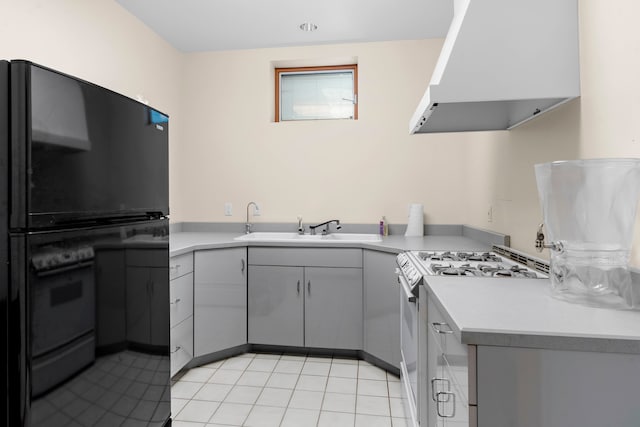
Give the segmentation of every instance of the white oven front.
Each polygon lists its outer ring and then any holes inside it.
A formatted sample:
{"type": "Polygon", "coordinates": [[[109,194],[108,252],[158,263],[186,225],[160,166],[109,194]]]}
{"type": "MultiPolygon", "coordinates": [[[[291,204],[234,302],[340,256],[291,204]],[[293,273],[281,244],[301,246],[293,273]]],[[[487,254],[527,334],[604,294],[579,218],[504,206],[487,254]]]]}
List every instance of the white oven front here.
{"type": "Polygon", "coordinates": [[[397,278],[400,285],[400,294],[401,328],[400,332],[401,350],[401,381],[406,415],[411,421],[411,426],[418,426],[417,398],[418,362],[418,308],[416,297],[413,293],[411,288],[404,276],[400,273],[397,278]]]}

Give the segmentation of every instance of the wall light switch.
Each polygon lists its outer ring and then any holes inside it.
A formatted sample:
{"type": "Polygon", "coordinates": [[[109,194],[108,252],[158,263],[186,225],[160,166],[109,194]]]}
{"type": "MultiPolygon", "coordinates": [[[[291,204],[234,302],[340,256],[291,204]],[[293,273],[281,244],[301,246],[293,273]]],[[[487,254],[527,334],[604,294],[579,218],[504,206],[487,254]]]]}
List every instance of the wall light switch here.
{"type": "Polygon", "coordinates": [[[233,212],[232,203],[230,202],[226,202],[224,205],[224,212],[225,216],[232,216],[233,212]]]}

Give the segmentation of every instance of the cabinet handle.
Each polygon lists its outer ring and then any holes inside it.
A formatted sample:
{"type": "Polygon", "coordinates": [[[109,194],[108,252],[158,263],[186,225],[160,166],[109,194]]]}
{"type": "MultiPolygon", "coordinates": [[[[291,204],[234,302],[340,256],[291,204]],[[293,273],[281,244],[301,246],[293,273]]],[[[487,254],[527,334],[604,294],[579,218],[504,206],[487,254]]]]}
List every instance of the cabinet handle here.
{"type": "Polygon", "coordinates": [[[435,377],[430,380],[431,384],[431,390],[432,400],[437,403],[437,399],[436,397],[439,393],[436,389],[436,383],[441,382],[445,384],[447,393],[450,389],[450,380],[446,378],[437,378],[435,377]]]}
{"type": "Polygon", "coordinates": [[[440,334],[453,334],[453,330],[450,327],[446,322],[433,322],[432,325],[433,330],[440,334]],[[446,326],[447,329],[441,329],[442,326],[446,326]]]}
{"type": "Polygon", "coordinates": [[[299,296],[300,293],[300,280],[298,280],[297,283],[297,292],[299,296]]]}
{"type": "Polygon", "coordinates": [[[170,270],[175,271],[177,271],[180,267],[181,265],[179,264],[174,265],[170,266],[170,270]]]}
{"type": "Polygon", "coordinates": [[[243,259],[241,259],[241,272],[243,272],[244,274],[245,268],[245,260],[243,259]]]}
{"type": "Polygon", "coordinates": [[[176,346],[176,348],[172,351],[171,352],[172,354],[178,352],[180,349],[181,351],[181,346],[176,346]]]}
{"type": "Polygon", "coordinates": [[[311,282],[309,279],[307,286],[308,290],[308,294],[310,295],[310,286],[311,282]]]}
{"type": "Polygon", "coordinates": [[[181,300],[182,299],[179,298],[175,299],[176,300],[170,302],[171,305],[177,304],[177,303],[181,301],[181,300]]]}
{"type": "Polygon", "coordinates": [[[437,402],[436,406],[437,416],[444,418],[452,418],[455,416],[456,402],[455,393],[447,391],[443,391],[436,394],[436,402],[437,402]],[[440,409],[442,404],[449,402],[451,400],[452,402],[452,408],[450,414],[445,414],[443,409],[442,413],[440,409]]]}

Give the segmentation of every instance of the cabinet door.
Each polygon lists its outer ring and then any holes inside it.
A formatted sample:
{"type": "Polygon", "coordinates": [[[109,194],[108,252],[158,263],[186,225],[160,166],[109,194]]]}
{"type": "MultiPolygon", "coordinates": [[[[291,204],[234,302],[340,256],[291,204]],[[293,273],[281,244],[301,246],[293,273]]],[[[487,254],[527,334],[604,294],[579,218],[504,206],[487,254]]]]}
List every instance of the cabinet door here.
{"type": "Polygon", "coordinates": [[[396,272],[396,254],[365,250],[364,255],[364,351],[394,366],[399,369],[401,357],[400,352],[400,306],[398,302],[398,285],[396,272]]]}
{"type": "Polygon", "coordinates": [[[427,345],[430,358],[428,368],[433,374],[429,386],[430,401],[433,412],[429,412],[429,417],[433,416],[428,425],[461,427],[469,427],[468,376],[468,355],[466,345],[461,344],[457,339],[452,329],[431,298],[428,298],[427,314],[429,334],[427,345]]]}
{"type": "Polygon", "coordinates": [[[194,356],[200,356],[244,344],[246,343],[247,320],[246,253],[246,248],[233,248],[195,251],[194,266],[194,356]]]}
{"type": "Polygon", "coordinates": [[[556,350],[490,346],[477,346],[478,412],[478,426],[503,427],[598,427],[602,426],[633,427],[640,425],[640,355],[556,350]]]}
{"type": "Polygon", "coordinates": [[[264,344],[288,346],[304,346],[304,314],[303,267],[265,266],[250,265],[249,270],[248,295],[248,342],[256,344],[264,344]]]}
{"type": "Polygon", "coordinates": [[[193,358],[193,318],[189,317],[171,329],[171,343],[170,347],[171,351],[171,375],[172,377],[193,358]]]}
{"type": "MultiPolygon", "coordinates": [[[[427,375],[428,383],[419,391],[425,391],[427,395],[418,398],[425,398],[428,409],[428,414],[420,414],[421,420],[428,419],[428,427],[439,427],[444,426],[445,418],[438,415],[438,405],[444,406],[446,402],[437,403],[438,393],[451,391],[451,385],[448,379],[444,376],[442,341],[441,336],[432,327],[432,323],[440,321],[435,311],[427,309],[427,329],[426,327],[427,343],[426,347],[427,353],[427,375]]],[[[433,306],[429,299],[429,309],[433,306]]],[[[440,400],[445,400],[443,394],[440,400]]],[[[422,291],[419,297],[423,297],[422,291]]],[[[426,298],[426,291],[424,294],[426,298]]]]}
{"type": "Polygon", "coordinates": [[[170,281],[170,324],[172,328],[186,319],[193,316],[193,273],[189,273],[176,279],[170,281]]]}
{"type": "Polygon", "coordinates": [[[363,333],[362,292],[362,269],[356,268],[340,268],[306,267],[304,287],[305,293],[305,346],[310,347],[344,349],[362,349],[363,333]]]}

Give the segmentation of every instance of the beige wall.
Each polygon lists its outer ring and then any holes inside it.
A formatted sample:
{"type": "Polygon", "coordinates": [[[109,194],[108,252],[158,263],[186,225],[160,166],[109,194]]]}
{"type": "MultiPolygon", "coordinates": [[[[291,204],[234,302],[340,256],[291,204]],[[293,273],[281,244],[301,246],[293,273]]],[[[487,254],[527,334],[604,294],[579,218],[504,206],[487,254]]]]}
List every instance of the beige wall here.
{"type": "Polygon", "coordinates": [[[180,110],[181,100],[182,54],[137,20],[113,0],[22,0],[18,1],[0,0],[0,14],[2,21],[0,28],[0,59],[26,59],[90,81],[133,98],[140,95],[156,108],[170,115],[171,192],[176,192],[175,184],[180,155],[177,144],[181,118],[180,110]]]}
{"type": "Polygon", "coordinates": [[[426,220],[433,223],[459,223],[467,221],[466,200],[458,195],[464,190],[467,164],[464,139],[455,134],[416,138],[408,135],[408,121],[421,96],[420,88],[425,87],[440,50],[442,40],[396,42],[201,53],[185,55],[185,127],[182,144],[184,164],[176,211],[180,220],[197,221],[244,221],[246,204],[252,200],[261,203],[262,215],[255,221],[274,222],[294,222],[299,214],[307,223],[336,218],[348,223],[375,223],[384,214],[390,223],[406,223],[408,203],[417,202],[425,204],[426,220]],[[359,79],[359,119],[354,121],[273,122],[274,96],[273,63],[335,62],[336,58],[357,58],[359,79]],[[224,202],[232,202],[234,209],[233,217],[224,216],[224,202]]]}
{"type": "MultiPolygon", "coordinates": [[[[424,91],[443,40],[431,40],[184,54],[179,53],[111,0],[0,0],[0,14],[5,18],[0,29],[0,58],[26,58],[86,79],[130,96],[143,95],[156,107],[171,115],[171,204],[173,221],[244,221],[245,204],[252,199],[261,203],[264,214],[256,221],[289,222],[301,214],[308,223],[336,217],[346,222],[375,222],[385,214],[391,223],[405,223],[407,203],[424,203],[427,223],[466,223],[511,234],[513,247],[532,253],[535,229],[541,218],[533,169],[535,163],[563,159],[601,157],[640,157],[640,43],[640,33],[635,26],[640,7],[637,1],[580,0],[581,97],[512,131],[408,136],[408,120],[424,91]],[[358,58],[360,81],[360,119],[356,121],[273,123],[273,63],[331,61],[358,58]],[[234,216],[226,217],[223,213],[223,202],[233,202],[234,216]],[[493,210],[493,222],[486,221],[489,207],[493,210]]],[[[640,223],[636,224],[633,264],[640,267],[640,223]]]]}

